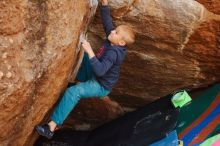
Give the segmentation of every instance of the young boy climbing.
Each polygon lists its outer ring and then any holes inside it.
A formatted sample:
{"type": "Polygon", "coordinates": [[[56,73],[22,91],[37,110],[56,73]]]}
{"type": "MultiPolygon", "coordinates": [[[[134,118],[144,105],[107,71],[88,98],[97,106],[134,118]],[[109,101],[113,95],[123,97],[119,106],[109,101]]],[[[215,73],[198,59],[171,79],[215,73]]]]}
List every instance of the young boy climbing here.
{"type": "Polygon", "coordinates": [[[61,100],[55,109],[51,117],[51,121],[49,123],[42,125],[37,125],[36,128],[38,134],[46,137],[50,139],[53,135],[55,129],[57,125],[61,125],[78,102],[80,99],[85,98],[99,97],[101,98],[107,96],[110,92],[118,80],[120,67],[125,57],[126,53],[126,46],[132,44],[135,40],[135,36],[132,28],[126,25],[121,25],[113,29],[112,19],[110,15],[110,10],[108,6],[108,0],[101,0],[102,5],[101,8],[101,16],[103,24],[107,39],[105,41],[103,46],[98,51],[96,55],[94,53],[90,45],[90,43],[85,40],[82,43],[82,47],[84,48],[85,52],[82,64],[76,78],[80,81],[80,83],[71,87],[67,88],[61,100]]]}

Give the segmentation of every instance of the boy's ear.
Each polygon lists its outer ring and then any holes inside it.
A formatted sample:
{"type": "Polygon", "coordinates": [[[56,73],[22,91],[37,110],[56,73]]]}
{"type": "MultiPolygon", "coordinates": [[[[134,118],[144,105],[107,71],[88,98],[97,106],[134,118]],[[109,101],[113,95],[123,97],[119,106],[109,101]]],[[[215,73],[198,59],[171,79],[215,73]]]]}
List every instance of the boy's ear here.
{"type": "Polygon", "coordinates": [[[126,44],[127,43],[123,40],[119,41],[119,43],[120,46],[125,46],[126,44]]]}

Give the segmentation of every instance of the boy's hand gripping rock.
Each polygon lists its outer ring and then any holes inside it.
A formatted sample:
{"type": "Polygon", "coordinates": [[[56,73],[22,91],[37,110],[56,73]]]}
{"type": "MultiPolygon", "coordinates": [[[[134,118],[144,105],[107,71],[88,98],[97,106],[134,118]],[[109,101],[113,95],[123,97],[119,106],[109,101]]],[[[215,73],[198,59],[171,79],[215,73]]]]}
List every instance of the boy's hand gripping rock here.
{"type": "Polygon", "coordinates": [[[100,0],[100,1],[102,4],[103,5],[108,5],[108,0],[100,0]]]}
{"type": "Polygon", "coordinates": [[[91,46],[89,42],[85,40],[82,41],[82,46],[84,49],[86,53],[88,53],[92,51],[92,50],[91,46]]]}

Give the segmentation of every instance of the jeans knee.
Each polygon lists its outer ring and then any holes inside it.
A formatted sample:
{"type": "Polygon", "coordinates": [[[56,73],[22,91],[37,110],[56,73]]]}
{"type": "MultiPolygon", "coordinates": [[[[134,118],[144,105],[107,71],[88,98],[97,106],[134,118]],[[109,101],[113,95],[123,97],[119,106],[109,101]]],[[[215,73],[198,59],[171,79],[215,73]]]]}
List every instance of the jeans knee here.
{"type": "Polygon", "coordinates": [[[74,101],[76,101],[80,100],[81,96],[81,94],[79,88],[76,86],[71,87],[67,88],[65,92],[66,96],[69,96],[67,97],[74,101]]]}
{"type": "Polygon", "coordinates": [[[73,87],[70,87],[65,90],[65,94],[69,95],[67,96],[72,96],[73,92],[74,92],[72,88],[73,87]]]}

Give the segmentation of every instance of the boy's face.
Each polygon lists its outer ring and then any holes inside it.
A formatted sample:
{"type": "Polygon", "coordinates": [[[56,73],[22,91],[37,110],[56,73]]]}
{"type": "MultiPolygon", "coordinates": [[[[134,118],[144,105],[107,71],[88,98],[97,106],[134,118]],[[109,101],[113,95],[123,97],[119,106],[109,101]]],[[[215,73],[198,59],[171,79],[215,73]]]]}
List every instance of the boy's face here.
{"type": "Polygon", "coordinates": [[[126,45],[125,41],[123,40],[123,36],[127,34],[126,33],[122,27],[120,26],[119,25],[116,29],[112,30],[108,37],[108,40],[114,45],[118,45],[122,46],[126,45]]]}

